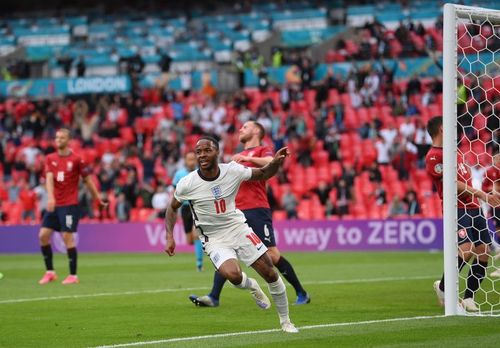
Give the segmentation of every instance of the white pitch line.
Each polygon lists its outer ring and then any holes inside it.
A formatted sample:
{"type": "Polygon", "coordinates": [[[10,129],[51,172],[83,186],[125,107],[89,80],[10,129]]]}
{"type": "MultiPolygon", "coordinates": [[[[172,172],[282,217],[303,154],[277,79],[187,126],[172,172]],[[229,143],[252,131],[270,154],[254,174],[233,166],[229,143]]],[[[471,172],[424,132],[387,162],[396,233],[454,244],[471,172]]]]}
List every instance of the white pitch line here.
{"type": "MultiPolygon", "coordinates": [[[[194,341],[207,339],[231,337],[238,336],[259,334],[276,332],[280,332],[280,329],[268,329],[266,330],[246,331],[240,332],[217,334],[200,336],[184,337],[151,341],[146,341],[117,344],[99,346],[94,348],[114,348],[147,345],[171,343],[186,341],[194,341]]],[[[439,318],[443,318],[445,315],[437,315],[433,316],[428,316],[406,317],[386,319],[355,322],[348,322],[325,324],[314,325],[299,327],[300,330],[306,330],[322,328],[327,328],[349,326],[365,325],[381,323],[397,322],[402,321],[423,320],[439,318]]]]}
{"type": "MultiPolygon", "coordinates": [[[[14,299],[0,300],[0,304],[25,303],[25,302],[44,301],[72,299],[112,296],[123,296],[130,295],[149,294],[171,292],[211,290],[209,287],[193,287],[191,288],[175,288],[167,289],[145,290],[136,291],[114,292],[104,293],[84,294],[72,295],[54,296],[42,297],[26,298],[14,299]]],[[[375,278],[353,279],[339,280],[302,282],[306,285],[318,285],[341,284],[366,283],[392,281],[421,280],[424,279],[433,279],[437,276],[414,276],[412,277],[393,277],[375,278]]]]}

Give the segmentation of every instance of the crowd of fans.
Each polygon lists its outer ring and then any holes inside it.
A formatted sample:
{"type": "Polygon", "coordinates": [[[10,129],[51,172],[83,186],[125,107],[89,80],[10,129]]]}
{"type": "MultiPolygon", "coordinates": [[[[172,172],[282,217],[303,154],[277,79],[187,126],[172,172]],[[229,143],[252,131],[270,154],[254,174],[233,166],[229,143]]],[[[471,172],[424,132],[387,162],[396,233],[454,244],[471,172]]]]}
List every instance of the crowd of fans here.
{"type": "MultiPolygon", "coordinates": [[[[94,96],[73,100],[68,99],[48,101],[7,100],[0,105],[0,159],[2,178],[0,185],[2,201],[22,204],[22,219],[35,220],[44,209],[47,200],[43,176],[44,155],[54,151],[52,140],[57,128],[69,125],[75,137],[72,146],[91,165],[100,189],[108,195],[116,196],[116,204],[109,207],[114,211],[96,211],[86,190],[81,190],[80,199],[86,217],[128,221],[134,208],[151,209],[149,218],[154,218],[165,209],[171,193],[171,179],[182,164],[182,154],[191,149],[197,136],[208,133],[218,138],[226,161],[237,151],[239,126],[247,120],[254,119],[263,124],[270,136],[265,140],[275,149],[287,143],[297,155],[292,156],[291,162],[305,168],[316,165],[313,152],[316,144],[323,144],[321,150],[328,153],[328,161],[341,161],[343,156],[340,144],[342,138],[356,130],[346,128],[343,111],[351,106],[342,104],[328,104],[328,94],[333,90],[341,94],[349,94],[353,79],[363,85],[376,76],[380,81],[376,92],[384,96],[394,93],[386,79],[375,72],[356,71],[346,82],[331,75],[318,86],[305,85],[299,73],[295,82],[291,81],[282,89],[263,92],[240,90],[229,98],[217,98],[211,89],[188,95],[167,90],[144,91],[143,95],[135,99],[129,96],[94,96]],[[311,105],[305,103],[308,97],[311,105]]],[[[359,138],[372,140],[378,150],[377,161],[370,169],[370,181],[379,182],[378,166],[395,165],[402,180],[408,179],[414,158],[421,160],[425,150],[419,151],[415,139],[416,133],[423,131],[421,122],[415,124],[412,118],[407,118],[398,129],[392,124],[382,124],[375,119],[359,130],[359,138]]],[[[290,218],[298,217],[297,208],[303,196],[316,192],[327,215],[347,215],[354,198],[352,189],[355,177],[364,169],[359,158],[343,172],[341,179],[321,183],[307,192],[298,192],[289,188],[279,197],[271,197],[275,209],[284,209],[290,218]],[[335,204],[331,201],[331,190],[336,191],[335,204]]],[[[391,215],[406,214],[406,208],[397,207],[394,201],[391,215]]],[[[287,172],[281,172],[279,178],[281,185],[292,181],[287,172]]],[[[3,204],[2,216],[5,221],[10,213],[7,204],[3,204]]],[[[421,145],[429,146],[428,138],[419,133],[421,145]]],[[[413,214],[418,214],[419,210],[405,202],[413,214]]]]}
{"type": "MultiPolygon", "coordinates": [[[[285,168],[268,184],[268,196],[276,218],[306,218],[432,216],[441,214],[429,180],[426,176],[424,158],[432,142],[425,129],[427,119],[441,113],[442,81],[437,77],[423,79],[416,75],[407,80],[394,80],[400,63],[387,64],[382,57],[390,56],[385,47],[394,47],[391,34],[400,42],[406,43],[401,52],[418,55],[426,49],[439,49],[441,44],[433,33],[443,29],[439,20],[435,28],[425,30],[420,24],[401,24],[393,33],[378,23],[367,24],[363,30],[364,38],[359,48],[360,59],[378,58],[380,64],[352,65],[346,78],[329,71],[322,81],[315,79],[315,66],[309,56],[300,52],[273,51],[272,66],[279,67],[284,62],[290,65],[283,86],[269,80],[262,58],[255,50],[236,58],[235,67],[254,69],[259,75],[258,89],[240,89],[229,95],[220,95],[207,78],[201,91],[192,92],[190,80],[182,82],[182,92],[175,92],[160,84],[154,89],[140,91],[136,85],[131,95],[90,95],[74,99],[44,100],[6,99],[0,105],[0,221],[11,223],[23,221],[38,221],[47,204],[47,194],[44,184],[44,156],[55,150],[52,142],[56,130],[62,126],[69,127],[75,136],[71,146],[92,168],[96,183],[112,203],[103,211],[94,205],[88,192],[81,189],[80,199],[84,218],[119,221],[156,219],[163,217],[172,192],[172,179],[176,171],[183,166],[183,155],[192,150],[200,134],[209,134],[219,140],[223,161],[228,161],[239,150],[238,129],[247,120],[257,120],[267,131],[265,143],[275,149],[288,145],[292,154],[285,168]],[[421,46],[415,37],[420,37],[426,45],[421,46]]],[[[483,168],[488,167],[490,155],[498,152],[498,116],[494,106],[499,97],[494,88],[487,90],[480,88],[487,81],[478,79],[458,81],[459,139],[465,153],[477,139],[487,144],[487,156],[478,161],[483,168]],[[481,127],[474,127],[479,119],[484,123],[481,127]]],[[[478,172],[473,157],[469,156],[474,172],[478,172]]],[[[171,58],[165,57],[164,65],[170,65],[171,58]]],[[[338,51],[342,54],[345,48],[341,42],[338,51]]]]}

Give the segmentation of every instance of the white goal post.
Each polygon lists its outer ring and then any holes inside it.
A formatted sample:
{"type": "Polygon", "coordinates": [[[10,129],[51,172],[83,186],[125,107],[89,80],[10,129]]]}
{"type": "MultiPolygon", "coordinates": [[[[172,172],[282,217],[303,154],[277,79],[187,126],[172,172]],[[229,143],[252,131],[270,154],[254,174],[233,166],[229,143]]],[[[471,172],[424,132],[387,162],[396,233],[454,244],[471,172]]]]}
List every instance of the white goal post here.
{"type": "MultiPolygon", "coordinates": [[[[460,281],[460,275],[457,268],[457,173],[457,154],[458,148],[457,129],[458,125],[457,106],[458,91],[457,84],[457,77],[463,77],[464,72],[458,73],[459,63],[465,54],[465,50],[459,50],[458,27],[463,21],[467,21],[481,28],[485,22],[493,28],[493,40],[499,39],[495,34],[495,29],[498,33],[500,22],[500,11],[496,10],[456,5],[447,3],[444,7],[443,48],[443,172],[443,199],[444,251],[445,293],[445,315],[454,315],[467,314],[461,308],[459,303],[460,281]]],[[[498,67],[500,67],[500,53],[496,49],[492,70],[498,74],[498,67]]],[[[480,310],[478,314],[494,314],[498,308],[498,304],[491,304],[491,312],[480,310]]],[[[491,281],[491,285],[495,293],[495,282],[491,281]]],[[[487,75],[490,69],[486,68],[484,74],[487,75]]],[[[499,301],[499,297],[495,297],[495,301],[499,301]]],[[[482,76],[475,78],[479,81],[482,76]]],[[[498,283],[496,293],[500,287],[498,283]]],[[[478,58],[480,53],[478,48],[478,58]]]]}

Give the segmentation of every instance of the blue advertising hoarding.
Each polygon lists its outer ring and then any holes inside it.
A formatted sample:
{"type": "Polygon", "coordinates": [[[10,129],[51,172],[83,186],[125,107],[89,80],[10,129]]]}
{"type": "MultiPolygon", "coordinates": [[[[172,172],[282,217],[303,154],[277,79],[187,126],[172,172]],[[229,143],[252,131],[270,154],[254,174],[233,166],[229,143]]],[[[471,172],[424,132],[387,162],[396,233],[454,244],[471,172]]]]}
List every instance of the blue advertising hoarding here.
{"type": "Polygon", "coordinates": [[[52,79],[36,79],[20,80],[5,82],[0,82],[0,97],[20,97],[43,98],[50,98],[75,95],[99,93],[99,94],[108,93],[125,93],[131,91],[131,82],[128,76],[122,75],[117,76],[101,77],[72,78],[52,79]]]}

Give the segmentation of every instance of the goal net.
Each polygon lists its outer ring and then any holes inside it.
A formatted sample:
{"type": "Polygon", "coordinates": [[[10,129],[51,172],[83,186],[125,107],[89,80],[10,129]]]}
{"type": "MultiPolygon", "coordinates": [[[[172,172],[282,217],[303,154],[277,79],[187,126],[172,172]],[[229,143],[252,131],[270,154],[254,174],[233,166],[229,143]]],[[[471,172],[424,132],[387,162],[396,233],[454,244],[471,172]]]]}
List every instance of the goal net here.
{"type": "MultiPolygon", "coordinates": [[[[445,315],[500,315],[500,270],[500,258],[495,259],[495,223],[494,210],[484,201],[479,201],[480,209],[460,209],[460,202],[466,200],[467,193],[458,193],[458,181],[468,181],[467,184],[486,192],[499,192],[498,177],[491,174],[495,169],[494,159],[499,149],[500,77],[500,10],[446,4],[444,8],[443,48],[443,169],[444,247],[445,291],[445,315]],[[468,260],[460,270],[458,261],[461,257],[468,260]]],[[[497,157],[497,169],[500,164],[497,157]]]]}

